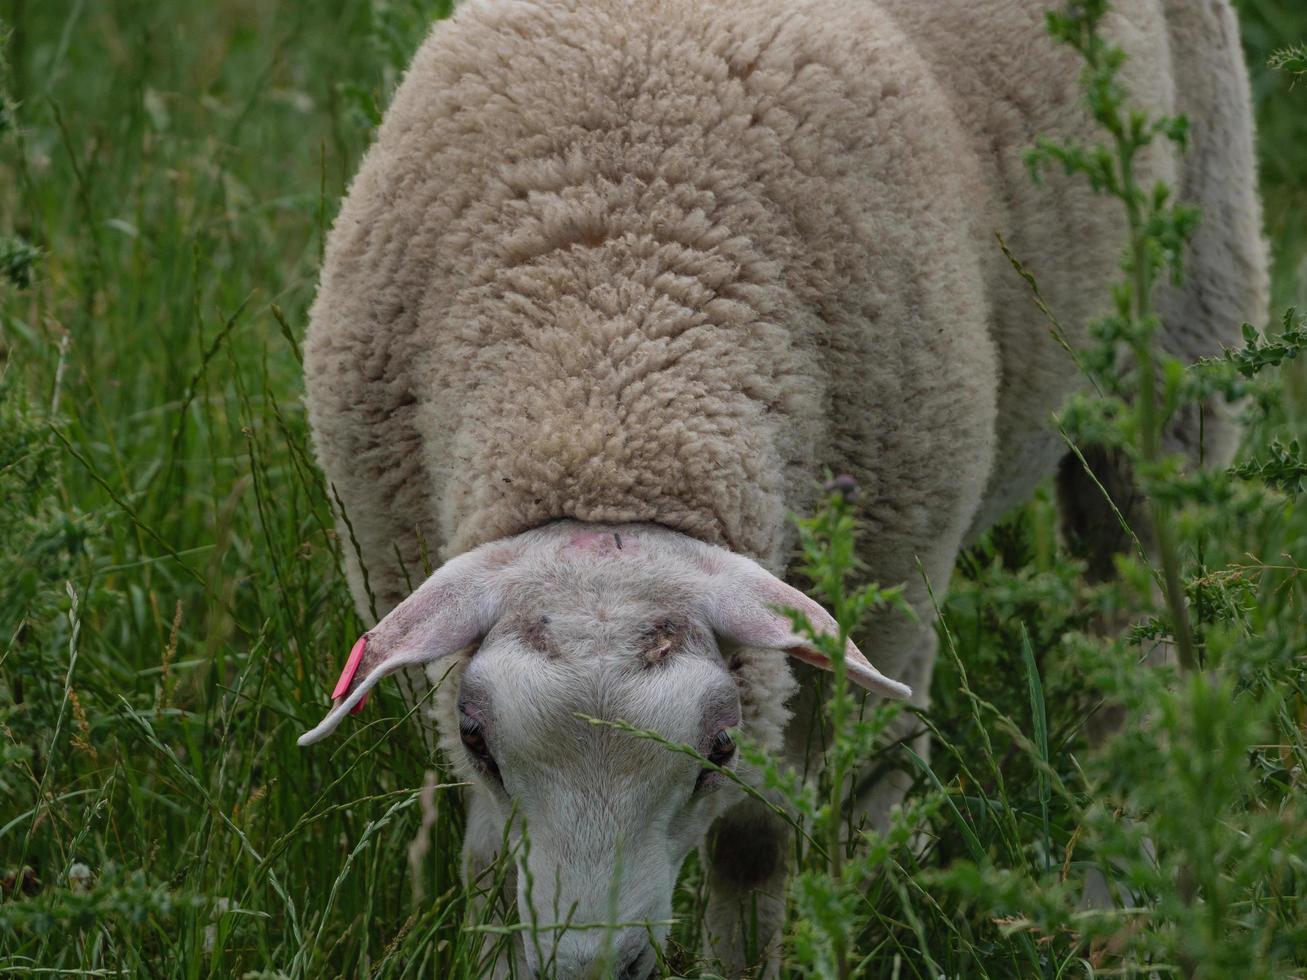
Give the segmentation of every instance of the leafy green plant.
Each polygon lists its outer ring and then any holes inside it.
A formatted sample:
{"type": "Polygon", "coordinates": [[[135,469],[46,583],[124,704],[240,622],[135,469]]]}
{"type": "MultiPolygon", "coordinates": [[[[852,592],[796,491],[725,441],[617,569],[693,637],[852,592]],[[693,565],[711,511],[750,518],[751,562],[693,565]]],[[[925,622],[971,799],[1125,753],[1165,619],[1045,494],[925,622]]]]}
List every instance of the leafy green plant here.
{"type": "Polygon", "coordinates": [[[15,287],[22,289],[31,287],[33,271],[40,256],[39,251],[21,238],[12,237],[0,239],[0,278],[6,279],[15,287]]]}
{"type": "Polygon", "coordinates": [[[796,811],[810,815],[810,836],[824,845],[818,854],[809,848],[791,885],[796,907],[795,966],[814,976],[850,978],[856,962],[852,941],[858,930],[858,907],[867,870],[865,862],[855,859],[866,852],[859,844],[860,830],[851,833],[852,777],[876,750],[876,744],[900,706],[883,703],[864,711],[847,677],[845,654],[846,644],[871,611],[893,607],[912,616],[899,588],[884,589],[873,583],[854,588],[850,580],[857,568],[854,505],[858,489],[851,477],[843,476],[829,482],[826,502],[812,517],[796,521],[803,558],[801,569],[838,624],[838,634],[823,634],[797,610],[784,610],[798,635],[804,636],[833,666],[824,712],[829,742],[818,785],[789,781],[787,803],[796,811]]]}
{"type": "MultiPolygon", "coordinates": [[[[1137,181],[1139,155],[1161,137],[1185,147],[1189,123],[1182,117],[1151,118],[1129,106],[1129,96],[1118,78],[1126,53],[1103,38],[1099,26],[1109,7],[1108,0],[1072,0],[1063,11],[1048,14],[1049,33],[1078,52],[1087,64],[1082,81],[1091,115],[1112,142],[1090,146],[1040,139],[1026,159],[1036,180],[1047,162],[1059,162],[1068,174],[1084,174],[1095,190],[1122,203],[1128,223],[1128,242],[1123,267],[1128,277],[1114,291],[1115,313],[1090,326],[1098,345],[1081,360],[1099,389],[1115,396],[1094,403],[1103,416],[1116,419],[1118,425],[1097,428],[1096,437],[1127,453],[1134,464],[1134,474],[1147,491],[1149,482],[1166,475],[1161,438],[1175,394],[1157,391],[1159,375],[1173,382],[1182,374],[1182,366],[1159,356],[1155,340],[1161,322],[1153,307],[1154,287],[1164,272],[1179,280],[1184,249],[1200,217],[1193,207],[1173,203],[1170,189],[1161,184],[1145,189],[1137,181]],[[1123,375],[1118,364],[1121,347],[1132,357],[1133,370],[1123,375]]],[[[1189,670],[1198,664],[1182,590],[1179,549],[1169,511],[1151,494],[1149,513],[1163,574],[1163,588],[1180,663],[1189,670]]]]}
{"type": "Polygon", "coordinates": [[[1273,69],[1288,72],[1298,76],[1307,75],[1307,45],[1299,44],[1276,51],[1270,58],[1268,64],[1273,69]]]}
{"type": "MultiPolygon", "coordinates": [[[[1128,218],[1127,278],[1115,292],[1116,312],[1091,328],[1096,346],[1079,357],[1103,395],[1076,400],[1061,419],[1068,436],[1109,445],[1127,455],[1149,499],[1166,617],[1143,620],[1120,641],[1068,636],[1067,660],[1122,716],[1103,749],[1078,753],[1072,770],[1049,767],[1046,805],[1069,832],[1061,865],[1002,866],[986,858],[926,872],[923,879],[971,902],[1007,936],[1034,936],[1043,948],[1041,973],[1078,958],[1095,970],[1222,977],[1276,975],[1297,961],[1304,928],[1298,895],[1307,859],[1303,833],[1307,815],[1290,788],[1302,778],[1274,764],[1267,779],[1266,745],[1301,758],[1303,735],[1293,716],[1301,710],[1301,629],[1264,620],[1265,610],[1279,602],[1268,590],[1300,589],[1297,566],[1288,561],[1289,581],[1265,573],[1267,566],[1236,563],[1214,571],[1206,565],[1205,543],[1251,500],[1270,512],[1287,513],[1302,478],[1299,444],[1270,438],[1263,452],[1221,474],[1193,474],[1161,452],[1161,431],[1171,413],[1204,398],[1254,395],[1253,404],[1268,413],[1280,388],[1263,376],[1299,355],[1303,330],[1290,310],[1280,337],[1264,341],[1254,327],[1244,326],[1244,347],[1193,367],[1160,357],[1153,342],[1158,324],[1149,296],[1162,273],[1181,276],[1183,250],[1198,215],[1170,203],[1169,190],[1137,186],[1133,161],[1157,137],[1184,144],[1184,120],[1153,120],[1131,109],[1117,76],[1124,57],[1099,32],[1109,5],[1101,0],[1073,0],[1049,18],[1050,32],[1083,55],[1088,106],[1111,140],[1092,148],[1041,141],[1028,157],[1035,172],[1054,161],[1122,204],[1128,218]],[[1184,675],[1144,663],[1134,646],[1173,640],[1184,675]],[[1097,886],[1101,892],[1086,906],[1081,891],[1097,886]],[[1129,370],[1121,370],[1120,351],[1129,353],[1129,370]]],[[[1122,584],[1147,604],[1149,571],[1138,557],[1121,560],[1122,584]]],[[[1014,744],[1039,767],[1050,761],[1044,747],[1019,737],[1014,744]]]]}

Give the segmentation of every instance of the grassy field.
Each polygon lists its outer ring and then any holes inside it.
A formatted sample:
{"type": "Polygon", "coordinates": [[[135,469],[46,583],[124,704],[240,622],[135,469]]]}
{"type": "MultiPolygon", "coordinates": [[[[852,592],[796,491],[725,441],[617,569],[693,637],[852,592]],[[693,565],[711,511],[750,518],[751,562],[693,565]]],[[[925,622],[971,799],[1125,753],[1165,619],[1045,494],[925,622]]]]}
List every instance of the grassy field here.
{"type": "MultiPolygon", "coordinates": [[[[327,228],[395,80],[430,22],[450,5],[429,0],[0,0],[0,19],[9,31],[0,138],[0,666],[0,975],[479,977],[501,938],[470,927],[457,874],[462,811],[443,764],[425,753],[393,691],[322,752],[298,750],[294,738],[317,721],[341,657],[361,630],[339,569],[340,545],[306,435],[298,350],[327,228]]],[[[1152,720],[1103,754],[1086,751],[1082,729],[1096,690],[1111,690],[1125,646],[1093,651],[1083,633],[1096,616],[1148,587],[1146,570],[1116,589],[1089,585],[1057,544],[1052,498],[1045,493],[965,556],[943,619],[949,625],[929,723],[937,733],[933,771],[923,771],[911,831],[922,831],[889,843],[855,910],[855,943],[865,976],[1307,975],[1306,737],[1307,525],[1299,479],[1180,512],[1194,606],[1212,605],[1211,651],[1224,672],[1212,685],[1175,681],[1175,698],[1129,674],[1142,699],[1126,708],[1152,720]],[[1138,910],[1077,919],[1076,889],[1090,866],[1119,879],[1138,910]],[[1162,851],[1158,862],[1130,865],[1132,827],[1121,816],[1135,817],[1162,851]]],[[[1307,5],[1300,0],[1240,2],[1258,104],[1267,225],[1276,253],[1275,310],[1307,305],[1307,81],[1265,67],[1273,50],[1307,39],[1307,5]]],[[[1307,387],[1300,364],[1261,393],[1247,456],[1307,433],[1307,387]]],[[[690,862],[666,972],[697,976],[699,874],[690,862]]],[[[796,974],[821,975],[803,964],[803,928],[792,947],[796,974]]]]}

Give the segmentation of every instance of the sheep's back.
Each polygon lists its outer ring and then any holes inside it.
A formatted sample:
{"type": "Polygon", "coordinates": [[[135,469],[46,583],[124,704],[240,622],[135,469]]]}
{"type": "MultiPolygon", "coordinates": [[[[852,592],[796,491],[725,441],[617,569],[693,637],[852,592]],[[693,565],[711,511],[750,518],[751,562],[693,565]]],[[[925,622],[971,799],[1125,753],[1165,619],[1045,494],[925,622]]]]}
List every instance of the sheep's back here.
{"type": "Polygon", "coordinates": [[[821,466],[852,470],[863,480],[881,524],[918,521],[912,500],[935,493],[979,499],[980,489],[933,461],[962,441],[992,444],[996,373],[984,223],[1001,197],[936,70],[883,5],[761,0],[712,6],[680,0],[646,3],[491,0],[470,4],[431,34],[403,83],[333,229],[308,347],[310,406],[327,474],[345,485],[364,461],[372,482],[355,478],[358,496],[388,496],[455,550],[563,515],[590,520],[654,520],[774,561],[784,552],[784,513],[805,506],[821,466]]]}

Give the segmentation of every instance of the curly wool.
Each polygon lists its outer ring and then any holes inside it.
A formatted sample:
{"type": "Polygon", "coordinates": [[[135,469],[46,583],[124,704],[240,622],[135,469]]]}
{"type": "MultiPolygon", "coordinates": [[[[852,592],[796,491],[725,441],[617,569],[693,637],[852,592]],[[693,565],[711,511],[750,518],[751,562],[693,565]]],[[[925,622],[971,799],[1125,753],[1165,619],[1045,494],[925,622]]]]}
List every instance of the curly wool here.
{"type": "MultiPolygon", "coordinates": [[[[360,554],[381,612],[403,599],[428,555],[448,556],[556,519],[656,522],[784,569],[791,547],[786,515],[807,510],[823,468],[857,477],[869,526],[863,557],[877,581],[945,584],[960,544],[1021,500],[1053,470],[1065,447],[1046,423],[1081,378],[992,239],[996,229],[1034,272],[1074,346],[1118,277],[1122,218],[1075,178],[1032,186],[1020,155],[1036,136],[1097,140],[1080,102],[1076,56],[1045,37],[1042,5],[1010,0],[722,0],[473,0],[431,32],[400,88],[334,226],[306,349],[308,403],[318,455],[348,515],[359,553],[345,549],[353,593],[367,609],[360,554]]],[[[1107,27],[1131,55],[1123,80],[1147,110],[1194,116],[1196,150],[1185,167],[1160,143],[1143,163],[1142,179],[1175,182],[1219,217],[1196,263],[1208,286],[1173,297],[1165,341],[1176,354],[1209,353],[1264,304],[1265,258],[1254,191],[1247,88],[1228,4],[1175,0],[1120,2],[1107,27]]],[[[896,663],[913,652],[886,626],[884,667],[923,689],[930,668],[896,663]]],[[[907,598],[924,613],[930,598],[914,583],[907,598]]]]}

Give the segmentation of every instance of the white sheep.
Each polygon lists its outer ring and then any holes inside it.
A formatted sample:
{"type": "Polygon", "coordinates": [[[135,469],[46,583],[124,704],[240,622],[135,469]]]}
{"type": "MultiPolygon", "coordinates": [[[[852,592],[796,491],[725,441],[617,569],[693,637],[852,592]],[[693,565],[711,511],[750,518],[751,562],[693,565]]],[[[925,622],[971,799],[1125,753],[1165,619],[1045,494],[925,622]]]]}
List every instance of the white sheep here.
{"type": "MultiPolygon", "coordinates": [[[[925,580],[942,593],[959,548],[1057,471],[1066,446],[1047,421],[1082,379],[993,240],[997,230],[1034,272],[1074,345],[1118,278],[1124,226],[1120,211],[1073,178],[1033,186],[1020,156],[1037,136],[1098,141],[1081,101],[1077,56],[1048,38],[1038,0],[473,0],[432,31],[401,86],[334,226],[306,349],[308,403],[319,459],[346,512],[347,572],[360,611],[386,614],[352,655],[332,713],[302,743],[325,737],[384,674],[446,658],[436,711],[445,753],[472,779],[464,867],[470,880],[494,860],[511,807],[528,823],[537,922],[666,922],[682,858],[707,839],[709,953],[735,976],[760,959],[775,973],[789,845],[785,823],[682,755],[576,717],[622,719],[729,762],[735,725],[794,760],[805,751],[817,673],[777,649],[821,666],[770,605],[798,605],[829,627],[829,616],[780,580],[793,545],[786,514],[809,510],[823,469],[855,476],[867,518],[862,556],[874,581],[904,584],[920,619],[885,614],[868,631],[853,677],[870,690],[926,704],[936,644],[925,580]],[[410,597],[427,553],[451,558],[410,597]],[[756,921],[759,950],[746,943],[742,920],[756,921]]],[[[1194,130],[1188,157],[1159,144],[1145,160],[1143,180],[1165,179],[1205,212],[1184,286],[1161,295],[1166,349],[1187,358],[1210,353],[1264,313],[1265,273],[1246,77],[1234,16],[1225,0],[1120,0],[1107,29],[1131,55],[1123,80],[1151,112],[1188,114],[1194,130]]],[[[543,954],[562,977],[582,977],[607,949],[621,977],[644,977],[655,959],[643,928],[550,931],[517,951],[534,970],[543,954]]],[[[1098,532],[1103,506],[1078,466],[1064,467],[1060,485],[1071,530],[1098,532]]],[[[908,775],[891,771],[859,803],[877,823],[903,794],[908,775]]],[[[1206,459],[1227,459],[1236,433],[1215,405],[1205,418],[1206,459]]],[[[1170,444],[1197,451],[1197,418],[1175,422],[1170,444]]],[[[1126,487],[1129,476],[1102,453],[1100,479],[1126,487]]],[[[427,682],[417,668],[401,674],[414,698],[427,682]]],[[[899,734],[923,742],[905,713],[899,734]]],[[[1098,534],[1099,564],[1115,543],[1098,534]]]]}

